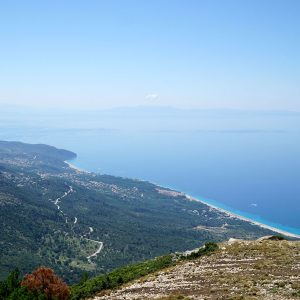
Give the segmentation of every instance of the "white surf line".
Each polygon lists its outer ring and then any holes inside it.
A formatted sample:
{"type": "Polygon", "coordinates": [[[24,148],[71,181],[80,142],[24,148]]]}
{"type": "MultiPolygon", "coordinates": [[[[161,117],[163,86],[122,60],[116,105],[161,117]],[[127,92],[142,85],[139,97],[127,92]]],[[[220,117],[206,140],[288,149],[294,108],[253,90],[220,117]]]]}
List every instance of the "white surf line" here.
{"type": "Polygon", "coordinates": [[[198,199],[189,195],[185,194],[186,198],[191,201],[201,202],[202,203],[218,211],[220,211],[226,214],[230,217],[242,220],[247,222],[265,229],[271,230],[272,231],[289,237],[296,238],[300,239],[300,235],[292,233],[264,224],[246,217],[244,217],[238,214],[228,211],[224,209],[208,203],[203,200],[198,199]]]}
{"type": "Polygon", "coordinates": [[[73,165],[67,161],[64,161],[70,168],[76,170],[77,172],[90,173],[73,165]]]}
{"type": "Polygon", "coordinates": [[[98,254],[102,251],[103,247],[103,242],[90,239],[86,238],[84,239],[97,243],[99,246],[97,250],[92,254],[88,256],[87,257],[88,262],[92,264],[93,263],[91,259],[93,257],[97,257],[98,254]]]}

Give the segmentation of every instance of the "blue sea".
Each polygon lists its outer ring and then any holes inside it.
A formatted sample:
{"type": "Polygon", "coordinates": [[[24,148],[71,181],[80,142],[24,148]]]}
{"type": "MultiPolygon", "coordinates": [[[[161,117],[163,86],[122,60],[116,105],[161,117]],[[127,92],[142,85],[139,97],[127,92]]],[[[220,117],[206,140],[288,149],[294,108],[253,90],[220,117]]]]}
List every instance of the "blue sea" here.
{"type": "Polygon", "coordinates": [[[300,115],[256,114],[255,115],[222,113],[191,116],[161,115],[157,116],[128,114],[124,118],[122,111],[116,114],[93,114],[75,121],[75,115],[66,115],[58,117],[52,122],[51,114],[46,116],[41,121],[39,118],[21,119],[16,123],[6,121],[1,123],[0,140],[19,140],[32,143],[44,143],[71,150],[77,153],[78,157],[72,163],[80,168],[98,173],[148,180],[152,182],[184,192],[219,207],[282,230],[300,234],[300,115]]]}

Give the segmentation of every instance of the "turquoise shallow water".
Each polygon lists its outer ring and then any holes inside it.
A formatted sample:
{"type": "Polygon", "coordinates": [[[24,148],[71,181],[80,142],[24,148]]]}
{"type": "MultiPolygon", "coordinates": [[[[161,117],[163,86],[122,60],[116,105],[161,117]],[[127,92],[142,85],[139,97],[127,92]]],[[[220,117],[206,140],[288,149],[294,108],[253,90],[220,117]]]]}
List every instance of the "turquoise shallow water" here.
{"type": "Polygon", "coordinates": [[[296,232],[300,227],[300,184],[300,159],[297,150],[298,136],[290,134],[209,134],[196,133],[184,134],[151,133],[140,135],[126,133],[101,134],[97,137],[82,138],[83,144],[68,148],[78,153],[77,166],[87,170],[97,172],[132,178],[143,179],[165,186],[170,186],[202,199],[216,199],[218,206],[236,212],[243,212],[242,215],[270,224],[296,232]]]}
{"type": "MultiPolygon", "coordinates": [[[[263,130],[252,130],[258,125],[257,119],[249,118],[242,125],[240,119],[228,124],[227,119],[217,126],[222,129],[211,129],[216,128],[215,119],[203,119],[203,124],[198,124],[200,119],[194,120],[189,118],[181,120],[179,131],[177,122],[170,124],[171,120],[166,119],[163,126],[173,128],[168,130],[156,128],[163,124],[161,120],[154,124],[155,129],[134,129],[122,128],[111,130],[95,128],[78,128],[60,129],[33,127],[5,128],[6,122],[0,129],[0,140],[17,140],[33,143],[43,143],[71,150],[78,154],[75,164],[80,168],[99,173],[147,180],[168,187],[172,187],[216,206],[250,219],[285,231],[300,234],[300,118],[290,118],[286,119],[276,118],[269,120],[265,116],[260,119],[259,125],[263,130]],[[210,126],[208,129],[195,130],[197,126],[202,128],[210,126]],[[190,129],[182,129],[189,122],[190,129]],[[234,130],[228,130],[223,128],[239,128],[234,130]]],[[[112,119],[111,125],[117,127],[117,119],[112,119]]],[[[129,119],[132,125],[136,126],[137,120],[129,119]]],[[[86,123],[86,119],[82,119],[81,123],[86,123]]],[[[78,117],[75,123],[78,127],[78,117]]],[[[104,119],[103,124],[108,124],[104,119]]]]}
{"type": "MultiPolygon", "coordinates": [[[[281,231],[293,234],[300,237],[300,229],[288,226],[283,225],[278,223],[269,221],[260,216],[235,209],[225,204],[218,201],[202,197],[198,195],[185,193],[195,199],[217,208],[221,209],[225,211],[241,217],[254,222],[268,226],[281,231]]],[[[80,156],[78,158],[69,162],[74,166],[78,168],[92,173],[94,169],[95,171],[95,166],[89,170],[84,168],[85,164],[80,162],[80,156]]],[[[172,186],[164,186],[177,191],[184,192],[176,187],[172,186]]],[[[155,184],[162,186],[161,184],[157,183],[155,184]]]]}
{"type": "Polygon", "coordinates": [[[234,214],[245,218],[258,223],[272,227],[279,230],[300,236],[300,229],[294,228],[289,226],[285,226],[274,222],[271,222],[259,216],[252,214],[240,211],[227,206],[217,201],[216,201],[209,199],[204,199],[198,196],[195,196],[195,198],[200,200],[206,203],[227,211],[234,214]]]}

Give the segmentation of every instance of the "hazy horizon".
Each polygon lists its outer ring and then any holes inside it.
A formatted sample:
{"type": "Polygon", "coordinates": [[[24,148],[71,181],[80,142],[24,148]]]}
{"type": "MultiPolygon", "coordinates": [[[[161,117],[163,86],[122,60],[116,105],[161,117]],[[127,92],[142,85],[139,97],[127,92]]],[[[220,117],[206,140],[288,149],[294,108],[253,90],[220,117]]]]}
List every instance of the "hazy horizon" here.
{"type": "Polygon", "coordinates": [[[300,296],[300,276],[295,276],[297,267],[291,258],[299,257],[296,240],[300,239],[300,0],[10,0],[0,2],[0,242],[0,299],[110,299],[115,298],[204,299],[256,297],[282,299],[300,296]],[[170,276],[170,267],[178,277],[170,276]],[[218,265],[223,265],[226,272],[220,271],[218,265]],[[239,245],[231,244],[236,239],[239,245]]]}
{"type": "Polygon", "coordinates": [[[149,180],[219,201],[231,207],[282,224],[300,228],[297,198],[299,191],[296,182],[299,177],[298,156],[300,125],[300,22],[299,18],[300,2],[293,0],[284,1],[274,0],[257,1],[219,0],[157,1],[119,0],[103,1],[89,0],[82,2],[68,0],[24,1],[17,0],[0,4],[0,35],[3,44],[0,50],[0,140],[14,140],[32,143],[43,143],[75,151],[78,155],[77,163],[88,170],[149,180]],[[269,211],[273,201],[278,206],[269,211]]]}
{"type": "Polygon", "coordinates": [[[281,110],[300,111],[300,56],[300,23],[299,18],[300,4],[297,0],[279,1],[240,1],[236,0],[224,1],[139,1],[135,0],[121,1],[102,1],[90,0],[82,2],[68,0],[64,1],[53,0],[40,2],[35,0],[19,1],[0,3],[0,35],[2,43],[0,51],[0,105],[22,105],[36,108],[75,109],[107,109],[126,106],[157,105],[191,109],[211,109],[220,108],[262,110],[281,110]]]}

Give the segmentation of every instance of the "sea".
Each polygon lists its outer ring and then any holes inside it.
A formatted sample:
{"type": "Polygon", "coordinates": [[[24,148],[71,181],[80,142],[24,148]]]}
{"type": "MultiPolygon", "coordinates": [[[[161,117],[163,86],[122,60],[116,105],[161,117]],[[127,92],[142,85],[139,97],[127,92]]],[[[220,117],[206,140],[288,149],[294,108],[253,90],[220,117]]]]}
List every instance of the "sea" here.
{"type": "Polygon", "coordinates": [[[16,140],[32,143],[43,143],[77,152],[77,157],[71,164],[87,171],[145,180],[186,193],[205,202],[255,221],[295,234],[300,234],[300,113],[285,112],[209,110],[205,111],[187,111],[173,110],[169,108],[145,110],[145,108],[123,109],[101,112],[50,112],[32,115],[30,111],[20,113],[16,116],[8,113],[0,117],[0,140],[16,140]]]}

